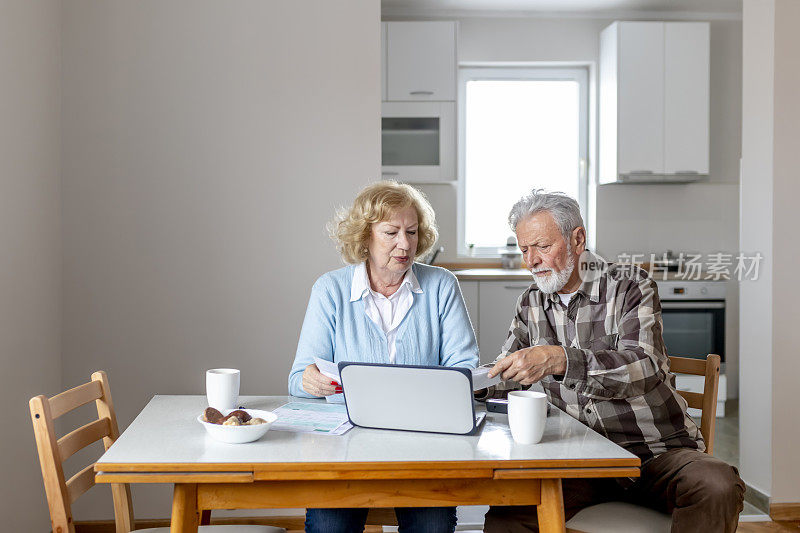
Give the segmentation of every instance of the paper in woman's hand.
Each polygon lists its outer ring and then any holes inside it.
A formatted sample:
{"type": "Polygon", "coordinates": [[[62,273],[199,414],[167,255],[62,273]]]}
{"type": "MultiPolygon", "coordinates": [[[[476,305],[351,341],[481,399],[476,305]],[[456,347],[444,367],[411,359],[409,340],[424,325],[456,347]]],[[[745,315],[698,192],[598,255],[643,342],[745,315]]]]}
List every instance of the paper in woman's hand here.
{"type": "MultiPolygon", "coordinates": [[[[327,377],[341,384],[341,382],[337,364],[333,362],[321,359],[322,358],[314,357],[314,362],[320,372],[327,377]]],[[[343,393],[336,393],[325,397],[329,403],[345,403],[343,393]]]]}

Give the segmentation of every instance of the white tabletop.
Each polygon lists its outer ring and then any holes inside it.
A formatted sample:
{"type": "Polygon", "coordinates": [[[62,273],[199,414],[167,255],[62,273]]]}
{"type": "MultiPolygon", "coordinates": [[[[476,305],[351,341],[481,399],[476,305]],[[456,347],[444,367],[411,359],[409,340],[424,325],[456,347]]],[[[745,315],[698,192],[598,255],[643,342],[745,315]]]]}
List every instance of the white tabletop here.
{"type": "MultiPolygon", "coordinates": [[[[110,464],[161,463],[266,463],[335,462],[529,460],[552,459],[558,460],[637,459],[634,455],[557,409],[552,408],[542,441],[533,445],[517,445],[511,438],[506,415],[491,412],[477,434],[473,436],[447,435],[412,432],[367,429],[356,427],[342,436],[335,436],[270,430],[258,441],[245,444],[227,444],[213,440],[195,418],[207,407],[206,396],[188,396],[156,395],[98,462],[98,469],[110,464]]],[[[241,397],[239,403],[247,408],[273,410],[289,402],[325,402],[284,396],[255,397],[241,397]]],[[[480,404],[475,410],[484,410],[480,404]]]]}

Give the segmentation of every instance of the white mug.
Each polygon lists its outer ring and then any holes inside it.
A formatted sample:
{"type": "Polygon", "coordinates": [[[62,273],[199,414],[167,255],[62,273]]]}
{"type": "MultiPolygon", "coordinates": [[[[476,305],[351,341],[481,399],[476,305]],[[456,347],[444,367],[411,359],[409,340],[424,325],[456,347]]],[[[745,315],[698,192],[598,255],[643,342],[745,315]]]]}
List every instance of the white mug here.
{"type": "Polygon", "coordinates": [[[546,394],[534,391],[511,391],[508,396],[508,416],[510,429],[514,441],[520,444],[534,444],[540,442],[545,428],[547,415],[547,405],[546,394]]]}
{"type": "Polygon", "coordinates": [[[218,410],[233,409],[237,407],[240,385],[240,371],[236,369],[222,368],[211,369],[206,372],[206,389],[208,405],[218,410]]]}

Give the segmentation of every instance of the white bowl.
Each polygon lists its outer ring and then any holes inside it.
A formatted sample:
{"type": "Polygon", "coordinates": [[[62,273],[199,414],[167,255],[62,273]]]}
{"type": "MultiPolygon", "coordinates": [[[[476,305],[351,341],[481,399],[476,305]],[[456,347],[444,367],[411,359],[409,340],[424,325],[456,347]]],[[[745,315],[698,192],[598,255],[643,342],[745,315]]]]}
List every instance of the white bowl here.
{"type": "MultiPolygon", "coordinates": [[[[278,418],[273,412],[253,409],[242,409],[254,418],[260,418],[265,419],[266,423],[255,425],[227,426],[207,422],[203,420],[203,413],[196,418],[205,428],[209,435],[213,438],[222,442],[235,444],[252,442],[257,440],[263,436],[268,431],[270,427],[278,418]]],[[[224,416],[234,411],[233,409],[221,411],[224,416]]]]}

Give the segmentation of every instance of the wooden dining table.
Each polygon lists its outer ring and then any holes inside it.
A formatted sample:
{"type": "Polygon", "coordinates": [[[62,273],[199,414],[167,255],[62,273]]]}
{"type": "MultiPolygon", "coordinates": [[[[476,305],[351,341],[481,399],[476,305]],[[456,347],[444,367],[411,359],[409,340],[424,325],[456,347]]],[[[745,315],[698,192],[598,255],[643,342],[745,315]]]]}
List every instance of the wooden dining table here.
{"type": "MultiPolygon", "coordinates": [[[[196,419],[207,405],[205,396],[156,395],[94,466],[97,483],[174,483],[171,525],[171,533],[196,533],[202,511],[217,509],[396,507],[433,507],[465,505],[537,505],[540,532],[565,532],[562,478],[638,477],[640,459],[556,408],[551,409],[541,443],[523,446],[512,441],[506,414],[489,413],[477,433],[470,436],[355,428],[340,436],[270,430],[260,440],[245,444],[228,444],[213,440],[196,419]]],[[[242,397],[239,402],[247,408],[273,410],[289,402],[324,402],[283,396],[242,397]]]]}

